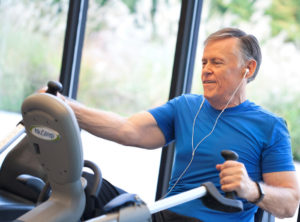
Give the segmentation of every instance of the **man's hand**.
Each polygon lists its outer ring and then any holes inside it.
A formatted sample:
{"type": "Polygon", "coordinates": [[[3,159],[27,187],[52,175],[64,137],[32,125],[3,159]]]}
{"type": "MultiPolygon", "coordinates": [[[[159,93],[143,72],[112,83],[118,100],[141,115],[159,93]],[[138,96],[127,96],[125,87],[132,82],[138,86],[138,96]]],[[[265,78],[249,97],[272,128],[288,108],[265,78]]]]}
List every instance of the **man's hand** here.
{"type": "Polygon", "coordinates": [[[216,165],[217,170],[221,171],[219,175],[220,179],[221,189],[225,192],[235,191],[239,197],[246,199],[249,201],[254,201],[259,198],[259,194],[257,186],[255,182],[251,180],[243,163],[238,162],[229,160],[230,161],[226,161],[222,164],[220,164],[216,165]]]}
{"type": "MultiPolygon", "coordinates": [[[[57,92],[56,96],[62,100],[62,101],[67,102],[67,101],[66,97],[61,94],[62,93],[57,92]]],[[[36,91],[38,92],[36,93],[46,93],[48,88],[49,87],[45,86],[40,89],[36,91]]]]}
{"type": "Polygon", "coordinates": [[[37,93],[46,93],[46,92],[48,88],[49,87],[45,86],[37,90],[37,93]]]}

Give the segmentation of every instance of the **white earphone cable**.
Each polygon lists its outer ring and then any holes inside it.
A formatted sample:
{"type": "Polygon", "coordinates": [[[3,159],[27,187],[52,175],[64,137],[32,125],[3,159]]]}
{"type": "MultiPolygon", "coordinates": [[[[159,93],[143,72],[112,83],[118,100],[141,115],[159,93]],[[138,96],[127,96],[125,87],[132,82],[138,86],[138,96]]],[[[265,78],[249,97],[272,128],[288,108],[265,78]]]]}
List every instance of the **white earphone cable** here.
{"type": "Polygon", "coordinates": [[[192,132],[192,156],[187,166],[183,171],[174,184],[171,188],[161,199],[165,198],[175,187],[181,179],[185,174],[187,170],[188,170],[194,159],[195,153],[201,143],[212,134],[215,129],[215,128],[220,117],[225,110],[226,109],[236,93],[239,89],[242,84],[243,80],[249,71],[247,68],[246,70],[242,80],[240,82],[236,89],[234,91],[230,98],[223,109],[222,110],[217,117],[211,131],[204,137],[199,141],[195,148],[194,147],[194,137],[195,123],[198,116],[201,110],[205,100],[204,96],[203,99],[199,108],[195,116],[193,121],[192,132]]]}

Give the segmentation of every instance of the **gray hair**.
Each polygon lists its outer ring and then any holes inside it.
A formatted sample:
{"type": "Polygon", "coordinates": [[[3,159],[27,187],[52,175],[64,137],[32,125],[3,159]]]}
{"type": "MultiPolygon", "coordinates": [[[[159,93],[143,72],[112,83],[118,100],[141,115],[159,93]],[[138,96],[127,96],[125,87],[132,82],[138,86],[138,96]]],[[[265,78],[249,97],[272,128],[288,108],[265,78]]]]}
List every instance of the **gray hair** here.
{"type": "Polygon", "coordinates": [[[241,30],[236,28],[224,28],[220,30],[209,35],[205,41],[204,40],[204,45],[208,45],[208,42],[224,39],[229,38],[238,38],[240,43],[240,51],[243,59],[245,63],[246,62],[250,60],[255,60],[257,64],[256,69],[254,73],[248,80],[248,82],[254,80],[257,74],[260,67],[262,58],[261,51],[258,41],[255,36],[248,34],[241,30]]]}

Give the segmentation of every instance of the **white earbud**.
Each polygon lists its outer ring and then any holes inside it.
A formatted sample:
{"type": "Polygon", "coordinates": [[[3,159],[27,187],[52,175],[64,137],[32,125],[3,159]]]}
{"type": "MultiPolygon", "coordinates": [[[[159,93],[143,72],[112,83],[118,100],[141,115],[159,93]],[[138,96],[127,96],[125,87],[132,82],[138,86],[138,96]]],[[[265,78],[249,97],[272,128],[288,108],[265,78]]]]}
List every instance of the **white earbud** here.
{"type": "Polygon", "coordinates": [[[249,72],[249,69],[247,67],[246,70],[243,77],[244,79],[249,72]]]}

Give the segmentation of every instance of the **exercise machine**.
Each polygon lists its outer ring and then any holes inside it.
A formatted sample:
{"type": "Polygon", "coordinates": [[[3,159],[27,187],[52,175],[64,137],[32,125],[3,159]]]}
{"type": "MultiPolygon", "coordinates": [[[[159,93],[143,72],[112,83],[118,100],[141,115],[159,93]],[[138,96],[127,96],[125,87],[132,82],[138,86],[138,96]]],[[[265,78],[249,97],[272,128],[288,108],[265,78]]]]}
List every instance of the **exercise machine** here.
{"type": "MultiPolygon", "coordinates": [[[[32,222],[43,221],[78,221],[83,213],[86,201],[84,189],[86,186],[86,180],[81,176],[84,163],[88,167],[92,168],[95,174],[95,184],[91,192],[98,196],[99,189],[101,185],[101,176],[98,168],[89,161],[83,161],[82,147],[79,127],[74,114],[71,109],[62,100],[55,96],[56,92],[61,89],[61,85],[55,82],[49,82],[47,93],[35,94],[28,97],[22,104],[22,123],[26,131],[26,135],[8,154],[4,160],[0,172],[0,220],[6,220],[17,219],[17,221],[28,221],[32,222]]],[[[12,140],[19,136],[23,130],[20,125],[16,136],[11,136],[12,140]]]]}

